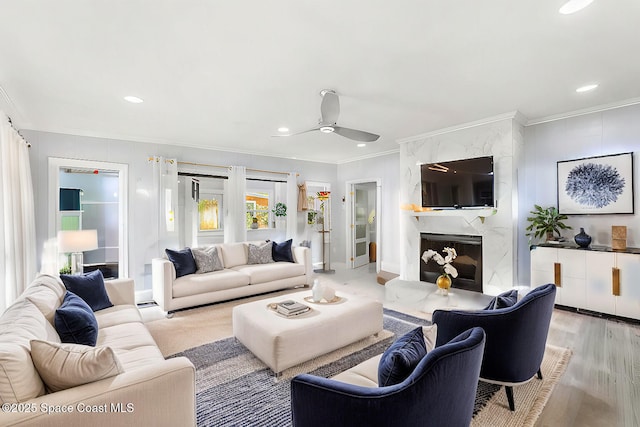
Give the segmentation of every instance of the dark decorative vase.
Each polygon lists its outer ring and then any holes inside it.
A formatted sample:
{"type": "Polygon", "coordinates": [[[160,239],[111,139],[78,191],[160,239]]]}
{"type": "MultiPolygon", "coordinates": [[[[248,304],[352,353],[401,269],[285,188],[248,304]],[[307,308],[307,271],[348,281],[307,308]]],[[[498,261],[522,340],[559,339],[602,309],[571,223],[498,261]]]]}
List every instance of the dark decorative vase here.
{"type": "Polygon", "coordinates": [[[580,228],[580,233],[576,234],[574,237],[574,239],[577,245],[583,248],[587,248],[590,244],[592,239],[589,235],[585,233],[584,228],[580,228]]]}

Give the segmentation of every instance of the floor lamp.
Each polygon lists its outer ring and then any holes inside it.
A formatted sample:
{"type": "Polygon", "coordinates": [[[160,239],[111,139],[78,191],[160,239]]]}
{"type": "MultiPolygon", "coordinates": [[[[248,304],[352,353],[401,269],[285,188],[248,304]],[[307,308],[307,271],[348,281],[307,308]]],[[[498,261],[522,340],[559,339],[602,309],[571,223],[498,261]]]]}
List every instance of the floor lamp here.
{"type": "Polygon", "coordinates": [[[58,248],[60,252],[67,253],[71,253],[71,274],[78,275],[83,273],[83,252],[97,249],[98,247],[97,230],[70,230],[66,231],[59,231],[57,236],[58,248]]]}

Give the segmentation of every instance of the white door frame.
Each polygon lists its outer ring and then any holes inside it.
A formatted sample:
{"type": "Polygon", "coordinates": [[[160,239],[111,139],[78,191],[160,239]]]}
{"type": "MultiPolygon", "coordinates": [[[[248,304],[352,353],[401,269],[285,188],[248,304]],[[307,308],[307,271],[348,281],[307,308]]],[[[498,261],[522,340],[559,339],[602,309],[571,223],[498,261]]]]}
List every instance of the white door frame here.
{"type": "Polygon", "coordinates": [[[380,272],[381,259],[380,258],[382,238],[381,231],[381,222],[382,218],[381,211],[381,202],[382,180],[378,178],[351,180],[345,182],[345,201],[346,211],[345,232],[346,250],[345,259],[348,269],[354,269],[354,263],[352,258],[353,252],[354,230],[351,225],[354,224],[354,215],[352,199],[355,193],[354,188],[356,184],[372,183],[376,183],[376,272],[380,272]]]}
{"type": "Polygon", "coordinates": [[[99,161],[72,159],[65,158],[49,157],[48,161],[49,173],[49,177],[48,181],[49,187],[48,195],[49,199],[49,212],[48,239],[56,239],[57,233],[57,222],[59,207],[60,168],[73,168],[114,170],[118,171],[118,204],[119,236],[118,234],[119,248],[119,256],[118,277],[123,278],[128,277],[128,242],[127,229],[128,173],[128,164],[123,164],[99,161]]]}

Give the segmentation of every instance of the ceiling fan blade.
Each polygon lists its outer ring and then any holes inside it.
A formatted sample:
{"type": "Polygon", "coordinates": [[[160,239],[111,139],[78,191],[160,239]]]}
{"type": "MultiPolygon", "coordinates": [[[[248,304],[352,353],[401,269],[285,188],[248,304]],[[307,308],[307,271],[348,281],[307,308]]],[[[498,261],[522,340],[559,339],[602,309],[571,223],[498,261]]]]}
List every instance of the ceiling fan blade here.
{"type": "Polygon", "coordinates": [[[330,90],[324,90],[320,93],[323,93],[323,98],[321,104],[321,124],[334,124],[337,122],[340,112],[339,97],[334,91],[330,90]]]}
{"type": "Polygon", "coordinates": [[[298,135],[314,131],[318,131],[321,129],[319,128],[315,128],[295,133],[284,134],[270,135],[273,137],[286,137],[291,136],[298,135]]]}
{"type": "Polygon", "coordinates": [[[334,126],[334,132],[342,136],[356,141],[365,142],[373,142],[377,140],[380,136],[375,134],[363,131],[347,128],[336,126],[334,126]]]}

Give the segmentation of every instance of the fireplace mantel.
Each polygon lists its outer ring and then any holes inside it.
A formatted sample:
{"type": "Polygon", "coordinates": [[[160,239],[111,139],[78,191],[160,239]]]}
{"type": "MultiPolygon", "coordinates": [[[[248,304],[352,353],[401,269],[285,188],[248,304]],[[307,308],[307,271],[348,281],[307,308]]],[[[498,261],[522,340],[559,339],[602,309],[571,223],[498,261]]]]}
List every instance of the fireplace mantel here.
{"type": "Polygon", "coordinates": [[[420,217],[446,217],[448,216],[463,217],[468,223],[476,218],[480,218],[481,222],[484,223],[484,218],[497,214],[497,209],[493,208],[481,208],[479,209],[450,209],[415,211],[408,211],[408,215],[415,217],[415,219],[419,221],[420,217]]]}

